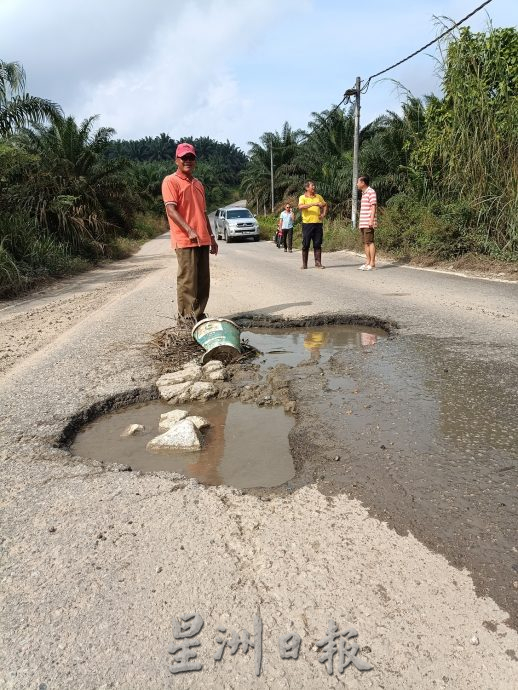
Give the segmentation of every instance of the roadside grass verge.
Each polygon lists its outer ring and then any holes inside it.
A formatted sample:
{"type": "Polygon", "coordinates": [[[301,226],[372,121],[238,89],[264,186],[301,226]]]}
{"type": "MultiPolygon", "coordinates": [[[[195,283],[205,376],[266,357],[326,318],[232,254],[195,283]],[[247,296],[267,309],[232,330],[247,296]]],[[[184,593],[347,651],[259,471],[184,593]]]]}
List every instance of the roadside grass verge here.
{"type": "MultiPolygon", "coordinates": [[[[380,254],[390,260],[426,267],[447,268],[451,270],[468,271],[491,275],[499,274],[509,279],[518,280],[518,256],[511,252],[497,256],[489,256],[481,251],[478,243],[471,243],[467,237],[463,217],[464,210],[460,206],[444,208],[444,217],[435,215],[427,207],[414,209],[412,213],[405,216],[389,208],[382,209],[379,225],[376,231],[376,248],[380,254]]],[[[363,254],[363,247],[359,231],[353,229],[348,220],[338,218],[325,222],[323,248],[327,252],[344,250],[353,251],[363,254]]],[[[278,216],[258,216],[262,239],[272,241],[277,228],[278,216]]],[[[297,249],[301,249],[302,239],[302,230],[300,221],[294,225],[293,247],[297,249]]]]}
{"type": "Polygon", "coordinates": [[[166,219],[149,214],[137,215],[132,229],[125,235],[116,235],[104,244],[88,244],[80,248],[72,248],[68,243],[60,241],[47,232],[41,232],[34,223],[26,221],[19,216],[8,217],[0,216],[0,298],[12,297],[33,289],[54,279],[81,273],[97,266],[102,262],[126,258],[136,252],[143,243],[167,231],[166,219]]]}
{"type": "MultiPolygon", "coordinates": [[[[338,251],[346,249],[357,250],[363,249],[359,238],[350,225],[341,219],[334,219],[336,220],[326,221],[324,227],[324,236],[323,247],[324,251],[338,251]]],[[[270,215],[258,217],[261,239],[272,241],[277,230],[278,218],[277,216],[270,215]]],[[[293,242],[293,248],[300,249],[302,245],[302,225],[299,219],[294,225],[293,242]]]]}

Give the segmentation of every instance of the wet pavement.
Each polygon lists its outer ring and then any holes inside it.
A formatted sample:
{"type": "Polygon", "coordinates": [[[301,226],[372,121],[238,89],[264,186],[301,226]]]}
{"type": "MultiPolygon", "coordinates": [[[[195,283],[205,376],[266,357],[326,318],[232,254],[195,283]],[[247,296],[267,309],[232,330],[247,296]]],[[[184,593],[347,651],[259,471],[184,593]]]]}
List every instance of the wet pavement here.
{"type": "Polygon", "coordinates": [[[369,328],[364,326],[344,325],[327,325],[318,327],[297,330],[273,328],[259,328],[252,331],[244,330],[242,334],[242,340],[252,345],[262,353],[256,360],[259,364],[260,370],[264,372],[279,364],[284,364],[290,366],[311,362],[322,364],[326,362],[335,354],[345,349],[352,348],[360,349],[375,345],[378,339],[387,337],[387,332],[380,328],[369,328]]]}
{"type": "Polygon", "coordinates": [[[371,347],[337,353],[328,360],[292,370],[287,375],[298,406],[298,423],[290,437],[298,473],[288,487],[290,491],[316,480],[321,491],[330,495],[344,491],[350,496],[360,499],[376,517],[385,520],[401,534],[410,532],[430,548],[445,555],[452,564],[470,569],[479,594],[491,596],[510,613],[515,626],[518,612],[518,545],[516,528],[518,511],[518,457],[516,433],[518,406],[515,383],[517,379],[517,368],[501,367],[467,356],[459,340],[418,337],[397,337],[378,341],[371,347]]]}
{"type": "MultiPolygon", "coordinates": [[[[411,533],[430,548],[444,555],[453,565],[470,570],[479,594],[492,596],[516,623],[518,611],[518,544],[516,538],[518,463],[516,421],[518,417],[517,368],[490,363],[472,356],[462,339],[388,335],[386,331],[375,327],[320,324],[317,316],[312,325],[297,329],[259,328],[242,332],[243,338],[262,352],[252,363],[235,365],[236,386],[244,388],[251,381],[269,382],[274,400],[276,390],[288,388],[297,405],[296,422],[279,407],[270,408],[224,400],[189,405],[189,413],[207,417],[213,423],[202,452],[165,457],[145,452],[145,444],[156,434],[160,414],[172,408],[158,400],[102,417],[89,428],[94,430],[93,439],[80,433],[72,449],[75,454],[111,462],[122,462],[144,471],[168,470],[191,476],[206,484],[222,484],[264,492],[289,493],[315,481],[322,492],[330,496],[340,492],[361,500],[374,516],[384,520],[400,534],[411,533]],[[130,423],[142,423],[148,428],[145,435],[121,440],[120,433],[130,423]]],[[[266,392],[262,386],[255,402],[266,392]]]]}
{"type": "MultiPolygon", "coordinates": [[[[324,309],[370,325],[387,318],[400,325],[399,335],[360,352],[345,350],[323,364],[279,365],[269,372],[275,396],[289,387],[287,399],[297,401],[296,424],[289,435],[297,476],[278,489],[240,491],[223,486],[206,488],[170,473],[119,472],[81,463],[53,444],[71,417],[109,399],[133,398],[156,380],[156,369],[145,347],[152,335],[171,325],[171,301],[174,297],[175,262],[157,258],[160,265],[110,299],[100,296],[97,310],[60,333],[48,346],[22,358],[3,381],[0,458],[5,499],[2,504],[4,558],[0,666],[11,687],[166,687],[171,684],[167,648],[171,641],[171,620],[185,611],[200,612],[205,620],[201,651],[203,687],[336,687],[337,683],[391,688],[514,688],[517,652],[516,607],[512,599],[515,547],[509,533],[512,517],[498,481],[508,482],[510,497],[516,478],[510,447],[496,447],[507,464],[497,464],[499,473],[481,457],[468,463],[464,418],[459,410],[464,400],[486,400],[476,419],[484,426],[481,452],[506,440],[488,409],[514,404],[517,378],[516,287],[387,266],[371,275],[357,272],[358,258],[340,253],[326,257],[327,271],[299,271],[297,255],[279,256],[261,244],[224,246],[212,267],[211,313],[233,318],[237,311],[309,321],[324,309]],[[324,632],[330,615],[340,624],[356,626],[375,669],[364,677],[351,667],[344,678],[328,677],[311,648],[324,632]],[[247,628],[259,606],[266,627],[264,677],[254,683],[252,658],[238,653],[215,667],[211,642],[222,622],[229,629],[247,628]],[[391,415],[397,430],[428,425],[428,415],[440,433],[440,458],[418,445],[417,452],[407,448],[408,433],[395,461],[384,454],[381,415],[399,404],[401,409],[391,415]],[[302,634],[304,650],[296,663],[278,658],[277,636],[291,629],[302,634]],[[410,388],[418,378],[410,409],[391,391],[399,385],[388,374],[392,367],[410,388]],[[452,420],[440,416],[444,384],[454,385],[459,382],[452,420]],[[421,379],[415,372],[433,371],[435,348],[444,373],[421,379]],[[369,517],[365,505],[404,535],[410,529],[419,539],[400,536],[384,523],[369,517]],[[355,413],[364,417],[366,437],[359,426],[346,426],[355,413]],[[344,409],[331,407],[341,386],[344,409]],[[489,592],[502,607],[475,594],[489,592]],[[364,409],[360,413],[351,403],[363,397],[364,409]],[[467,570],[452,568],[441,554],[467,570]]],[[[32,340],[40,327],[52,332],[53,311],[37,327],[21,315],[10,331],[32,340]]],[[[198,677],[174,679],[180,688],[199,683],[198,677]]],[[[161,241],[170,253],[167,236],[161,241]]]]}

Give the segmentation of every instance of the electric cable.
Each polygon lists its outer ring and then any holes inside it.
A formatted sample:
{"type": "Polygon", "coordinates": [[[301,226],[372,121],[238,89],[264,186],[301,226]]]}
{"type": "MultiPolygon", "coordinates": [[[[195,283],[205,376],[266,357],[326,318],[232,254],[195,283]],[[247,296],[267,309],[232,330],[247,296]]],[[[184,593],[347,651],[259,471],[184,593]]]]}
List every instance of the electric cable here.
{"type": "MultiPolygon", "coordinates": [[[[368,77],[365,83],[360,89],[360,93],[366,94],[371,80],[391,70],[409,60],[424,50],[436,43],[486,6],[492,2],[492,0],[486,0],[464,17],[456,22],[448,29],[431,41],[401,60],[386,68],[368,77]]],[[[341,101],[329,111],[319,126],[325,126],[327,120],[329,120],[332,116],[343,104],[347,105],[350,101],[350,95],[352,91],[356,91],[356,89],[348,89],[345,93],[341,101]]],[[[292,145],[300,145],[306,143],[314,132],[310,132],[292,145]]],[[[275,150],[285,149],[288,146],[270,146],[268,148],[275,150]]]]}
{"type": "Polygon", "coordinates": [[[456,22],[448,29],[442,33],[433,40],[403,59],[384,69],[377,73],[370,76],[361,89],[361,93],[365,93],[368,89],[370,81],[376,77],[381,75],[404,63],[443,38],[445,36],[463,23],[479,11],[484,7],[492,2],[492,0],[486,0],[486,1],[473,10],[462,19],[456,22]]]}
{"type": "MultiPolygon", "coordinates": [[[[326,123],[339,108],[343,105],[347,105],[350,101],[350,96],[344,93],[342,100],[329,111],[321,123],[319,123],[319,127],[324,126],[326,123]]],[[[287,148],[293,145],[300,145],[306,143],[312,135],[314,133],[310,132],[299,140],[289,145],[279,146],[275,146],[271,147],[274,150],[279,150],[287,148]]],[[[270,145],[268,145],[268,150],[270,147],[270,145]]]]}

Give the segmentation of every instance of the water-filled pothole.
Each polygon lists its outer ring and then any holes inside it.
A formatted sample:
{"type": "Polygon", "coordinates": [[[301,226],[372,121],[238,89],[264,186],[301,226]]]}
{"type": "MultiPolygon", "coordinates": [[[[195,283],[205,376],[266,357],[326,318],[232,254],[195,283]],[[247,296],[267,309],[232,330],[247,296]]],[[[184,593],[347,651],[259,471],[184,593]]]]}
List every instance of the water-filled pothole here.
{"type": "Polygon", "coordinates": [[[201,451],[173,451],[153,453],[146,450],[147,442],[161,433],[158,429],[160,415],[175,408],[161,401],[153,401],[132,406],[100,417],[83,428],[78,434],[71,448],[71,452],[82,457],[100,460],[106,464],[121,463],[130,465],[132,469],[145,472],[166,471],[179,473],[209,485],[227,484],[238,488],[267,487],[279,486],[293,477],[295,472],[288,441],[288,436],[294,420],[279,407],[270,408],[247,405],[240,402],[224,400],[214,400],[206,402],[179,406],[190,414],[203,416],[211,423],[211,427],[203,432],[204,442],[201,451]],[[145,426],[144,432],[128,437],[121,437],[121,433],[133,423],[145,426]]]}
{"type": "MultiPolygon", "coordinates": [[[[223,400],[187,404],[175,406],[187,410],[189,414],[204,417],[210,422],[210,427],[203,431],[202,449],[195,451],[165,450],[158,453],[147,449],[147,442],[164,432],[158,429],[160,415],[176,408],[164,402],[156,400],[133,405],[96,417],[79,431],[70,450],[73,454],[110,464],[114,463],[128,465],[133,469],[145,472],[168,471],[185,475],[210,485],[226,484],[241,488],[269,488],[279,486],[291,479],[295,473],[288,437],[294,421],[278,403],[264,406],[264,385],[258,384],[256,379],[254,385],[250,386],[246,399],[259,405],[223,400]],[[121,436],[125,429],[133,423],[144,426],[144,431],[131,436],[121,436]]],[[[307,364],[324,364],[335,354],[349,348],[357,350],[371,349],[381,339],[388,335],[383,329],[364,326],[324,324],[320,326],[300,328],[256,328],[252,331],[243,331],[242,338],[263,353],[251,362],[259,365],[259,378],[266,382],[266,372],[280,363],[295,367],[307,364]]],[[[274,396],[265,396],[272,404],[274,396]]],[[[246,383],[241,376],[241,387],[246,383]]]]}
{"type": "Polygon", "coordinates": [[[258,328],[251,331],[243,331],[242,337],[261,352],[262,356],[257,359],[262,370],[281,364],[293,366],[305,363],[324,364],[336,353],[348,348],[363,349],[375,346],[379,339],[387,337],[387,333],[384,329],[349,325],[323,325],[310,328],[287,329],[275,328],[258,328]]]}

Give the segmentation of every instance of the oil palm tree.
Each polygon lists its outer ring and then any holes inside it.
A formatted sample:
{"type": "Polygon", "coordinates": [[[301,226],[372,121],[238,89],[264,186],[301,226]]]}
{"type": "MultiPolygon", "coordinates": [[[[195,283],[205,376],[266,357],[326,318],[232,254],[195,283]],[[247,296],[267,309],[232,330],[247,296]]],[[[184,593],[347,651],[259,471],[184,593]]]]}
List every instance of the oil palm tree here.
{"type": "Polygon", "coordinates": [[[267,132],[262,135],[259,143],[249,142],[250,147],[248,164],[243,172],[241,184],[242,191],[249,200],[264,205],[271,205],[271,149],[273,156],[274,182],[274,199],[280,202],[286,193],[290,194],[293,180],[293,163],[298,151],[298,143],[303,135],[303,130],[293,130],[286,121],[281,132],[267,132]]]}
{"type": "Polygon", "coordinates": [[[86,118],[79,126],[72,117],[56,117],[51,126],[35,125],[30,129],[23,130],[16,138],[17,145],[32,156],[33,164],[26,167],[23,175],[11,189],[11,202],[37,221],[42,229],[76,249],[97,255],[103,252],[105,242],[119,230],[129,229],[135,211],[141,206],[134,191],[134,179],[128,171],[130,164],[126,159],[107,159],[105,153],[114,130],[107,128],[94,129],[95,117],[86,118]]]}
{"type": "Polygon", "coordinates": [[[411,152],[424,140],[426,129],[426,105],[435,97],[427,96],[422,100],[408,93],[407,100],[401,104],[402,115],[389,110],[377,118],[363,129],[361,133],[360,166],[362,171],[370,176],[379,197],[380,203],[384,204],[390,197],[406,188],[409,182],[413,184],[416,178],[411,166],[411,152]]]}
{"type": "Polygon", "coordinates": [[[33,96],[25,93],[25,73],[23,68],[19,63],[0,61],[0,137],[6,137],[23,127],[36,123],[40,123],[46,119],[51,119],[62,113],[60,107],[51,101],[33,96]]]}
{"type": "Polygon", "coordinates": [[[300,147],[299,152],[294,161],[294,165],[300,172],[299,182],[301,186],[304,179],[314,179],[318,186],[318,190],[331,205],[331,213],[348,211],[350,206],[351,190],[353,134],[354,127],[352,109],[346,112],[340,109],[333,108],[319,113],[313,113],[309,126],[309,133],[306,142],[300,147]]]}

